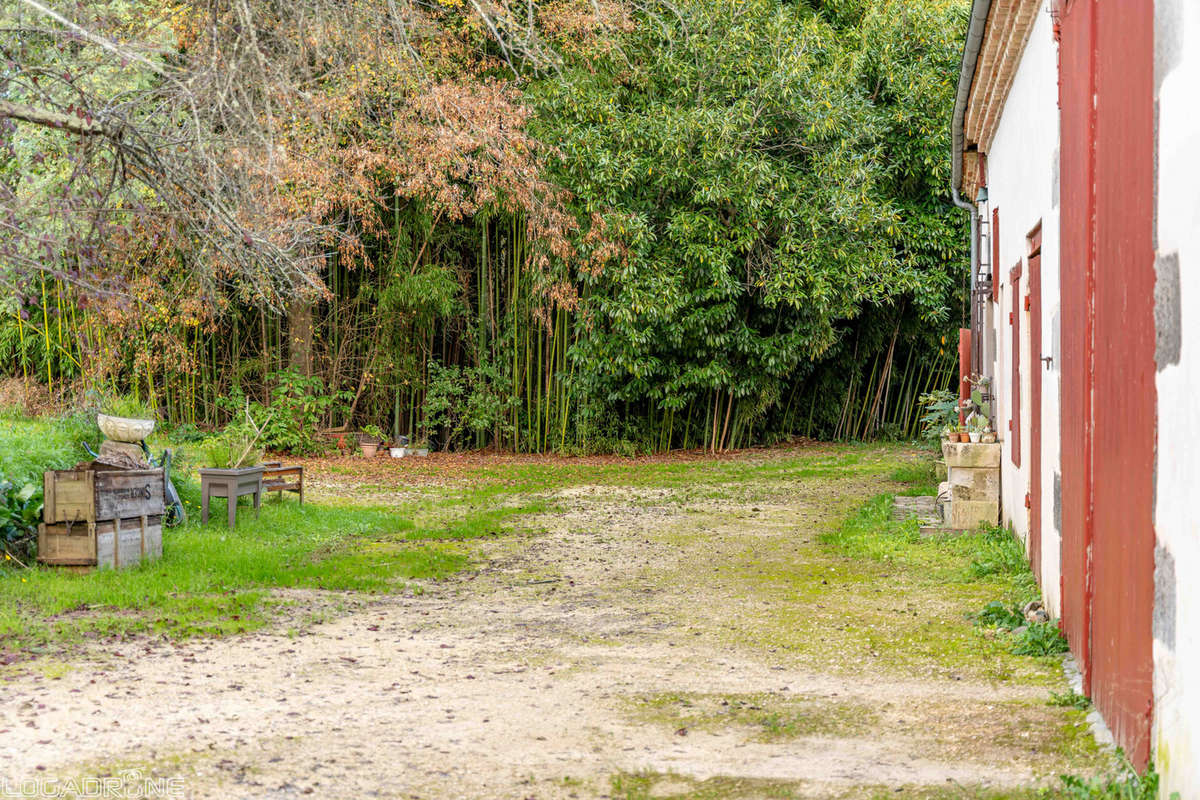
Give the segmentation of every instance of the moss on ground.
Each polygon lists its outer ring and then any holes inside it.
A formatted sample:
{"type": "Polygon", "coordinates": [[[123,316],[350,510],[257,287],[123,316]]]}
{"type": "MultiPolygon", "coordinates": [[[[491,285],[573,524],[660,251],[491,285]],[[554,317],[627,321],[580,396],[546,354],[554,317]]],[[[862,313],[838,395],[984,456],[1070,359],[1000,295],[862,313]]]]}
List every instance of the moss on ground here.
{"type": "Polygon", "coordinates": [[[878,710],[871,705],[857,700],[816,697],[795,697],[772,693],[722,694],[669,692],[625,698],[626,709],[636,718],[682,731],[699,730],[710,731],[733,727],[745,729],[751,738],[758,741],[774,741],[816,736],[854,736],[868,733],[880,718],[878,710]]]}

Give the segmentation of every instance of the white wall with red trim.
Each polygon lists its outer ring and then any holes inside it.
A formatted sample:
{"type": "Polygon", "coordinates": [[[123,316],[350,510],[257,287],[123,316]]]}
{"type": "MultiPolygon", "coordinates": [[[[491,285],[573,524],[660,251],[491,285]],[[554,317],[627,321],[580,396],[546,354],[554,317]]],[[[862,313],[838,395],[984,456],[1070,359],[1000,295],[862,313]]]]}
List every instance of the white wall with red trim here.
{"type": "Polygon", "coordinates": [[[1156,389],[1158,406],[1155,523],[1157,540],[1154,636],[1154,758],[1163,782],[1161,796],[1200,797],[1200,592],[1196,578],[1200,573],[1200,401],[1200,113],[1197,109],[1197,88],[1200,84],[1200,5],[1192,0],[1156,0],[1156,78],[1158,109],[1156,236],[1158,283],[1156,290],[1156,321],[1158,333],[1156,389]]]}
{"type": "MultiPolygon", "coordinates": [[[[999,282],[998,300],[986,316],[984,353],[995,353],[990,371],[993,377],[993,415],[1003,452],[1001,474],[1001,520],[1027,542],[1030,528],[1026,497],[1030,487],[1029,460],[1031,443],[1029,369],[1040,368],[1042,376],[1042,561],[1040,567],[1044,595],[1050,612],[1057,616],[1060,606],[1060,538],[1055,510],[1055,473],[1059,459],[1059,367],[1057,355],[1059,302],[1058,139],[1057,49],[1047,0],[1036,19],[987,154],[988,202],[979,207],[990,222],[993,208],[998,211],[999,262],[993,265],[994,280],[999,282]],[[1028,288],[1029,236],[1041,225],[1042,323],[1042,352],[1030,353],[1029,314],[1023,304],[1028,288]],[[1020,412],[1020,465],[1012,460],[1013,437],[1008,426],[1013,417],[1012,382],[1013,341],[1009,313],[1013,308],[1013,289],[1009,271],[1020,262],[1023,271],[1017,286],[1020,340],[1019,366],[1021,373],[1020,412]],[[1052,358],[1048,367],[1039,360],[1043,355],[1052,358]]],[[[992,241],[982,242],[982,249],[990,259],[992,241]]]]}

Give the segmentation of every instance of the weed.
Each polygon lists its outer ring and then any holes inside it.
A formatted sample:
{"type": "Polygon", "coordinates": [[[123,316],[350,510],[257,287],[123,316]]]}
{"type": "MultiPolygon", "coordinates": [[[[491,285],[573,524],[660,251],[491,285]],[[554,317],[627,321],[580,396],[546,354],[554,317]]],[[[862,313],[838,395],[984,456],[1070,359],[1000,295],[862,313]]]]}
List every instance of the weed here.
{"type": "MultiPolygon", "coordinates": [[[[1061,775],[1062,789],[1056,796],[1077,800],[1157,800],[1159,791],[1159,777],[1151,764],[1145,775],[1139,775],[1126,761],[1121,771],[1114,775],[1090,779],[1074,776],[1061,775]]],[[[1173,793],[1170,800],[1178,800],[1179,794],[1173,793]]]]}
{"type": "Polygon", "coordinates": [[[1021,544],[1010,531],[995,525],[981,529],[977,536],[980,552],[978,557],[972,560],[969,570],[970,577],[977,578],[993,575],[1016,575],[1029,571],[1021,544]]]}
{"type": "Polygon", "coordinates": [[[1053,655],[1068,652],[1068,642],[1059,630],[1056,621],[1033,623],[1014,631],[1011,652],[1016,655],[1039,656],[1053,655]]]}
{"type": "Polygon", "coordinates": [[[1091,702],[1089,698],[1071,689],[1065,692],[1050,691],[1050,698],[1047,702],[1049,706],[1072,708],[1080,710],[1088,710],[1091,706],[1091,702]]]}
{"type": "Polygon", "coordinates": [[[975,617],[976,623],[980,625],[997,627],[1012,630],[1024,624],[1025,620],[1017,604],[1008,604],[998,601],[991,601],[975,617]]]}

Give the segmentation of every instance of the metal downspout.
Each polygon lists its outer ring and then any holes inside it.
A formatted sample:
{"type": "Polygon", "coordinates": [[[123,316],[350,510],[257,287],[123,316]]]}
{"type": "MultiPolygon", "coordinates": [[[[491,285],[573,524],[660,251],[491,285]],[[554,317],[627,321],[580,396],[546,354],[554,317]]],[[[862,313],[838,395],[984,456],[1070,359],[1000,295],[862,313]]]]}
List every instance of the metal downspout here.
{"type": "MultiPolygon", "coordinates": [[[[977,305],[975,295],[980,260],[979,243],[980,222],[977,208],[974,203],[963,200],[958,192],[962,182],[964,139],[963,128],[966,108],[975,74],[978,56],[982,45],[987,18],[991,7],[991,0],[973,0],[962,60],[952,121],[952,158],[951,195],[954,205],[969,212],[970,222],[970,291],[968,299],[971,310],[971,331],[976,332],[980,331],[981,320],[977,319],[977,305]]],[[[982,344],[972,341],[972,350],[982,354],[982,344]]]]}

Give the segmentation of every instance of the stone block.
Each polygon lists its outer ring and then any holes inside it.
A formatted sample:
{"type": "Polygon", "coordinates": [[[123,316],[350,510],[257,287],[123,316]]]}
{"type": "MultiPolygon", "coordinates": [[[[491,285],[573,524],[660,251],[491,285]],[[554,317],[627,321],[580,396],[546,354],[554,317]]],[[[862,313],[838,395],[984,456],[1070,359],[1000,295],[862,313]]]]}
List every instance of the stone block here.
{"type": "Polygon", "coordinates": [[[1000,493],[1000,476],[999,469],[993,468],[980,469],[966,468],[956,468],[951,471],[948,481],[954,489],[953,495],[955,499],[999,501],[1000,493]]]}
{"type": "Polygon", "coordinates": [[[946,523],[948,527],[961,530],[977,528],[980,524],[996,525],[999,517],[999,503],[995,501],[952,500],[946,510],[947,514],[946,523]]]}
{"type": "Polygon", "coordinates": [[[1001,452],[999,443],[988,444],[976,443],[953,443],[943,442],[941,446],[944,458],[949,469],[952,473],[956,467],[977,468],[996,468],[1000,467],[1001,452]]]}

